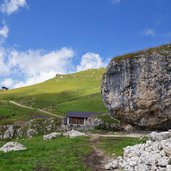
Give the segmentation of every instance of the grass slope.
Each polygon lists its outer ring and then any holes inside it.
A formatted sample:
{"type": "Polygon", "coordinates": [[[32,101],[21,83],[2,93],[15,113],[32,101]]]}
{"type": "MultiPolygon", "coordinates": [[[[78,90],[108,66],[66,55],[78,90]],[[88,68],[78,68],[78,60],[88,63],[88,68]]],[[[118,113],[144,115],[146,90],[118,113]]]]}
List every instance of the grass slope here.
{"type": "MultiPolygon", "coordinates": [[[[106,108],[105,108],[101,98],[100,89],[102,76],[106,69],[102,68],[100,69],[93,69],[67,75],[59,75],[56,77],[45,82],[31,86],[16,89],[7,91],[1,91],[0,101],[4,100],[8,101],[9,100],[13,100],[22,104],[30,106],[37,108],[44,109],[51,112],[62,115],[65,115],[67,111],[83,111],[102,112],[106,112],[106,108]]],[[[1,108],[0,106],[0,116],[1,114],[1,108]]]]}
{"type": "Polygon", "coordinates": [[[170,54],[171,50],[171,43],[169,44],[167,44],[156,47],[146,49],[142,50],[132,53],[130,53],[123,55],[115,57],[112,59],[113,61],[117,62],[127,59],[133,58],[137,56],[144,55],[148,56],[147,57],[152,55],[154,52],[158,52],[160,54],[165,56],[170,54]]]}
{"type": "MultiPolygon", "coordinates": [[[[92,148],[89,143],[88,144],[89,140],[87,137],[81,137],[70,139],[72,138],[60,137],[50,141],[45,141],[40,137],[34,137],[31,139],[25,139],[16,140],[20,143],[21,143],[27,147],[27,150],[23,151],[13,152],[6,153],[0,152],[0,171],[90,171],[84,163],[84,160],[87,155],[92,152],[92,148]]],[[[6,142],[0,142],[0,146],[1,146],[6,142]]]]}
{"type": "Polygon", "coordinates": [[[17,125],[18,124],[22,122],[20,121],[26,121],[32,118],[38,117],[42,116],[42,113],[35,110],[29,109],[25,109],[9,103],[10,102],[4,101],[0,101],[0,125],[10,124],[13,123],[17,125]],[[19,121],[21,122],[18,122],[19,121]]]}

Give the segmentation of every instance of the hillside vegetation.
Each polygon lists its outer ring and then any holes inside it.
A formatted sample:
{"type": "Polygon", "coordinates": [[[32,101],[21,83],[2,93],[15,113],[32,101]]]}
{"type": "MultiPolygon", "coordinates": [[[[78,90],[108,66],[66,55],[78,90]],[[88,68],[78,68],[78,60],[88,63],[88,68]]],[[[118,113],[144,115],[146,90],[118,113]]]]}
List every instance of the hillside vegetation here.
{"type": "MultiPolygon", "coordinates": [[[[36,110],[32,109],[27,109],[19,107],[13,104],[11,104],[7,101],[0,101],[0,125],[4,125],[13,123],[15,125],[22,124],[21,120],[22,121],[26,121],[32,118],[38,117],[42,116],[42,113],[36,110]]],[[[44,117],[49,117],[44,115],[46,114],[43,114],[44,117]]]]}
{"type": "MultiPolygon", "coordinates": [[[[126,146],[144,142],[144,140],[140,140],[137,138],[128,138],[124,137],[116,138],[101,138],[93,142],[92,142],[90,137],[82,137],[70,138],[62,136],[50,141],[44,141],[41,136],[37,136],[30,139],[22,139],[14,140],[20,143],[27,147],[27,150],[23,151],[13,152],[6,153],[0,152],[0,170],[5,171],[21,171],[19,170],[26,171],[89,171],[98,170],[96,166],[101,164],[103,158],[99,158],[93,148],[92,144],[101,151],[110,156],[113,154],[119,155],[123,155],[123,150],[126,146]]],[[[7,142],[4,140],[0,142],[0,147],[7,142]]]]}
{"type": "MultiPolygon", "coordinates": [[[[1,91],[0,101],[8,101],[12,100],[21,104],[23,104],[31,107],[43,109],[54,113],[60,115],[65,115],[67,111],[83,111],[102,112],[106,112],[106,108],[105,108],[101,98],[100,89],[102,76],[106,69],[102,68],[100,69],[93,69],[80,72],[66,75],[58,75],[54,78],[39,84],[7,91],[1,91]]],[[[0,107],[0,115],[2,109],[0,107]]]]}
{"type": "Polygon", "coordinates": [[[144,55],[148,56],[152,55],[152,54],[157,52],[162,55],[164,56],[169,54],[167,53],[171,51],[171,44],[166,44],[164,45],[163,45],[156,47],[146,49],[142,50],[132,53],[130,53],[123,55],[115,57],[112,59],[113,61],[118,62],[122,60],[133,58],[137,56],[144,55]]]}
{"type": "MultiPolygon", "coordinates": [[[[16,140],[21,143],[27,147],[27,150],[23,151],[13,152],[6,153],[0,152],[0,170],[3,171],[75,171],[90,171],[90,169],[84,164],[84,160],[89,153],[91,153],[92,149],[89,143],[88,144],[89,139],[84,137],[73,138],[73,139],[62,137],[56,139],[51,141],[45,141],[40,137],[35,137],[31,139],[24,139],[16,140]]],[[[0,142],[0,146],[1,146],[6,142],[0,142]]]]}

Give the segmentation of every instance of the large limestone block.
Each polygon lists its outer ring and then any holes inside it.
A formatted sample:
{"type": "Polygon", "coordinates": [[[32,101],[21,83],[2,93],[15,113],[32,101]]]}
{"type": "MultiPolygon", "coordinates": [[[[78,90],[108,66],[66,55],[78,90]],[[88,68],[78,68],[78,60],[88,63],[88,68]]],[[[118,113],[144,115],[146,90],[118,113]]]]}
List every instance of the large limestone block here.
{"type": "Polygon", "coordinates": [[[161,47],[153,48],[149,49],[135,53],[126,55],[122,57],[114,58],[110,63],[105,74],[104,74],[102,82],[102,96],[105,104],[111,115],[119,119],[124,123],[127,123],[139,127],[143,129],[161,129],[163,130],[171,128],[171,44],[160,46],[161,47]]]}

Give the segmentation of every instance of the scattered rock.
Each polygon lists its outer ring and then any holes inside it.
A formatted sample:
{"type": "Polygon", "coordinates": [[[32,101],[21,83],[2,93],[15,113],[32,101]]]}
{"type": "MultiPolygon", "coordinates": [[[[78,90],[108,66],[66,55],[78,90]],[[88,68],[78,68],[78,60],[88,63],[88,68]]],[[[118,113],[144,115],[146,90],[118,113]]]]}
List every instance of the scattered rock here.
{"type": "Polygon", "coordinates": [[[111,170],[116,169],[120,167],[118,161],[119,160],[115,160],[110,163],[106,165],[105,166],[106,171],[107,170],[111,170]]]}
{"type": "Polygon", "coordinates": [[[28,148],[24,147],[25,146],[21,144],[16,142],[9,142],[7,143],[3,146],[0,148],[0,151],[2,151],[6,153],[6,152],[15,151],[25,150],[28,148]]]}
{"type": "Polygon", "coordinates": [[[54,132],[43,136],[43,140],[51,140],[55,138],[60,136],[62,134],[58,132],[54,132]]]}
{"type": "Polygon", "coordinates": [[[73,130],[69,131],[63,134],[65,136],[70,136],[68,137],[72,138],[80,136],[86,136],[86,134],[78,131],[76,130],[73,130]]]}
{"type": "Polygon", "coordinates": [[[47,134],[51,132],[61,131],[66,128],[63,128],[62,125],[62,119],[56,117],[54,118],[47,118],[49,119],[44,118],[32,119],[25,123],[24,126],[18,126],[8,125],[0,126],[0,139],[11,139],[17,137],[26,137],[30,138],[35,135],[40,135],[47,134]]]}
{"type": "Polygon", "coordinates": [[[168,131],[159,133],[156,132],[152,132],[149,136],[150,140],[154,141],[158,141],[165,140],[169,138],[171,138],[171,131],[166,132],[168,131]]]}
{"type": "Polygon", "coordinates": [[[48,119],[33,119],[27,122],[26,122],[24,126],[17,130],[17,136],[20,137],[28,137],[30,138],[35,135],[41,135],[49,133],[55,131],[53,132],[58,131],[62,131],[61,123],[62,123],[61,119],[57,118],[50,118],[48,119]]]}
{"type": "Polygon", "coordinates": [[[167,165],[166,169],[167,171],[171,171],[171,165],[167,165]]]}
{"type": "Polygon", "coordinates": [[[129,146],[125,148],[124,149],[124,155],[122,159],[122,157],[118,157],[118,158],[105,166],[106,170],[112,170],[118,168],[119,168],[126,171],[171,171],[170,158],[171,160],[171,141],[170,132],[162,132],[160,133],[154,132],[149,135],[150,139],[143,144],[138,144],[133,146],[129,146]]]}

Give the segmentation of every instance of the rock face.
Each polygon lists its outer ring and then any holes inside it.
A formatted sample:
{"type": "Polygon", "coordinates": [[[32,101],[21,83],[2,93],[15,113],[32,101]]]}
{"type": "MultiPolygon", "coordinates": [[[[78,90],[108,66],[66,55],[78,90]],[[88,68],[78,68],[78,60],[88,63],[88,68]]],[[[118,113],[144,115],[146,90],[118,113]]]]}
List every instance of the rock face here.
{"type": "Polygon", "coordinates": [[[171,132],[167,132],[161,133],[153,132],[150,136],[150,140],[143,144],[138,144],[133,146],[129,146],[124,149],[124,154],[123,158],[119,156],[118,158],[105,166],[106,170],[120,169],[126,171],[170,171],[171,167],[171,132]]]}
{"type": "Polygon", "coordinates": [[[97,118],[96,117],[93,121],[94,128],[100,130],[116,131],[117,131],[121,130],[120,123],[115,121],[114,119],[112,123],[112,119],[109,123],[109,121],[105,121],[101,119],[97,118]]]}
{"type": "Polygon", "coordinates": [[[102,86],[102,96],[105,104],[111,115],[119,119],[124,123],[130,124],[134,126],[137,126],[143,129],[163,129],[163,130],[171,128],[171,44],[166,45],[155,48],[153,48],[119,57],[112,60],[109,65],[106,72],[103,77],[102,86]]]}
{"type": "Polygon", "coordinates": [[[10,139],[14,138],[16,134],[16,130],[17,128],[11,125],[6,125],[4,126],[0,126],[0,139],[10,139]]]}

